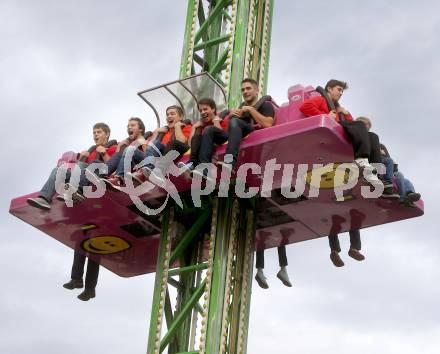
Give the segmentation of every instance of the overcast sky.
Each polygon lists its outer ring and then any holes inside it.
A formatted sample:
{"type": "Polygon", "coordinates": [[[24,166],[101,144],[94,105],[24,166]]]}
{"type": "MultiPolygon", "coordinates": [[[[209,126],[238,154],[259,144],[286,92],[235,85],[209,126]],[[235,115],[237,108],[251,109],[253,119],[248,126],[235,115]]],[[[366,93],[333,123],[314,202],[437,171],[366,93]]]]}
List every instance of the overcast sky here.
{"type": "MultiPolygon", "coordinates": [[[[412,180],[425,199],[425,217],[380,226],[361,232],[366,261],[358,264],[345,254],[348,249],[347,234],[341,237],[345,267],[337,270],[330,262],[327,238],[288,246],[289,272],[295,287],[286,289],[276,278],[277,266],[276,250],[267,251],[266,268],[270,289],[262,290],[254,283],[248,353],[351,354],[438,354],[440,346],[440,233],[435,223],[439,215],[439,169],[440,33],[440,3],[436,1],[297,1],[277,0],[275,8],[268,92],[280,103],[285,102],[288,87],[295,84],[324,84],[329,77],[345,80],[351,84],[341,103],[354,114],[372,117],[373,125],[406,176],[412,180]]],[[[115,139],[125,138],[126,118],[137,115],[150,122],[154,118],[136,92],[178,78],[187,1],[74,1],[0,0],[0,131],[4,157],[0,171],[0,239],[0,354],[70,354],[87,353],[102,354],[145,353],[154,276],[148,275],[125,280],[102,268],[95,300],[85,303],[76,299],[77,292],[64,290],[61,285],[70,278],[72,250],[8,214],[10,199],[40,189],[51,169],[64,151],[80,151],[91,146],[91,126],[98,121],[109,122],[115,139]]]]}

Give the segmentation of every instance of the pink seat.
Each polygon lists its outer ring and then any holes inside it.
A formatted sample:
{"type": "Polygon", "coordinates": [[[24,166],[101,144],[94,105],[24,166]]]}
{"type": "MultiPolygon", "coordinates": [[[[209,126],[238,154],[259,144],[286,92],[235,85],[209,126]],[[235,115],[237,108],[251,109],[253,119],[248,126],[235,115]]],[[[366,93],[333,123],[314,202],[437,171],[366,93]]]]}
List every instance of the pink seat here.
{"type": "Polygon", "coordinates": [[[287,96],[289,101],[283,104],[278,110],[276,117],[276,125],[285,123],[301,119],[306,117],[299,111],[299,108],[305,100],[315,96],[319,95],[312,86],[308,86],[304,88],[302,85],[298,84],[289,88],[287,96]]]}
{"type": "Polygon", "coordinates": [[[70,151],[63,153],[63,154],[57,163],[57,166],[60,166],[64,164],[67,164],[69,168],[73,167],[76,162],[78,161],[77,158],[78,153],[71,151],[70,151]]]}

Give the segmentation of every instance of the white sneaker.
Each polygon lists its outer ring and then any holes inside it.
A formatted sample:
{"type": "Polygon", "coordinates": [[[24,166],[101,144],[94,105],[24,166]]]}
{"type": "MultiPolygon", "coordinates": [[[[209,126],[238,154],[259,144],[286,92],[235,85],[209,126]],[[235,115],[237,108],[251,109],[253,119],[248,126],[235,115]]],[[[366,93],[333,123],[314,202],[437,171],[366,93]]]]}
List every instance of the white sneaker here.
{"type": "Polygon", "coordinates": [[[288,274],[285,268],[281,268],[277,274],[277,278],[281,280],[284,285],[288,287],[292,287],[292,285],[289,278],[288,274]]]}
{"type": "Polygon", "coordinates": [[[89,181],[95,185],[98,185],[102,183],[101,177],[92,171],[86,168],[85,171],[85,175],[89,181]]]}
{"type": "Polygon", "coordinates": [[[366,170],[366,173],[363,173],[363,177],[366,181],[370,183],[374,186],[376,187],[383,186],[383,183],[374,172],[369,169],[365,168],[364,171],[365,172],[366,170]]]}
{"type": "Polygon", "coordinates": [[[149,175],[149,180],[155,184],[159,186],[163,186],[166,184],[166,180],[162,172],[163,171],[157,170],[159,169],[155,169],[151,171],[149,175]]]}
{"type": "Polygon", "coordinates": [[[255,279],[260,287],[264,289],[268,289],[269,287],[268,282],[267,284],[267,279],[264,274],[262,269],[258,269],[256,274],[255,279]]]}
{"type": "Polygon", "coordinates": [[[367,158],[359,158],[354,160],[357,166],[363,169],[368,168],[374,169],[374,168],[369,162],[367,158]]]}
{"type": "Polygon", "coordinates": [[[38,197],[34,198],[29,198],[28,197],[27,202],[30,206],[38,208],[44,210],[49,210],[51,209],[51,205],[43,198],[41,197],[38,197]]]}
{"type": "Polygon", "coordinates": [[[183,173],[186,173],[191,171],[194,170],[195,167],[193,162],[189,161],[191,162],[183,163],[185,162],[179,162],[177,166],[179,169],[183,171],[183,173]]]}

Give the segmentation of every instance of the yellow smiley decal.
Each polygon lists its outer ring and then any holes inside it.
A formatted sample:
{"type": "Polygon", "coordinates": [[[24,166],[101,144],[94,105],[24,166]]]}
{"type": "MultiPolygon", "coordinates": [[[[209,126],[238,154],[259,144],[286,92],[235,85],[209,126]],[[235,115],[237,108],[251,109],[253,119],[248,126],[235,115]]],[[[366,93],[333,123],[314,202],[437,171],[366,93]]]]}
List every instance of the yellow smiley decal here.
{"type": "Polygon", "coordinates": [[[359,173],[357,169],[350,169],[348,164],[335,163],[316,168],[309,171],[304,175],[307,184],[313,187],[323,189],[331,189],[344,186],[349,184],[357,180],[359,176],[359,173]],[[338,178],[336,178],[336,171],[338,171],[338,178]],[[339,165],[341,167],[338,169],[339,165]]]}
{"type": "Polygon", "coordinates": [[[120,237],[116,236],[97,236],[84,240],[82,244],[82,248],[87,252],[96,254],[100,254],[104,255],[117,253],[126,250],[132,246],[127,242],[127,241],[120,237]]]}

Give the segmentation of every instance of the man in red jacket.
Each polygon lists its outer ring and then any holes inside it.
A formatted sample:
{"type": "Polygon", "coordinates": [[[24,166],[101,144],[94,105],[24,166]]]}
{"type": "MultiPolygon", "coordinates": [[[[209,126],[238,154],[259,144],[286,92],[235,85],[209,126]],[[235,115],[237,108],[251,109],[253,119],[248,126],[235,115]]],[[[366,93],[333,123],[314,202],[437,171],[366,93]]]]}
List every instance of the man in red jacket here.
{"type": "MultiPolygon", "coordinates": [[[[318,96],[304,101],[299,110],[308,117],[319,115],[328,115],[342,126],[352,142],[355,162],[360,169],[360,176],[363,170],[369,171],[364,178],[374,186],[382,183],[374,172],[374,167],[369,163],[381,163],[379,138],[376,134],[369,132],[365,124],[360,121],[354,121],[349,112],[338,103],[347,87],[347,83],[342,81],[332,79],[326,83],[325,90],[329,98],[333,102],[328,102],[323,96],[318,96]],[[329,106],[332,103],[336,110],[331,110],[329,106]]],[[[330,248],[331,248],[330,258],[333,264],[337,267],[343,267],[344,263],[339,255],[341,251],[338,238],[338,232],[335,230],[330,232],[329,239],[330,248]]],[[[354,228],[350,232],[350,245],[349,256],[359,261],[366,259],[360,252],[361,248],[361,242],[359,230],[354,228]]],[[[383,196],[394,196],[394,193],[392,189],[384,189],[383,196]]]]}
{"type": "MultiPolygon", "coordinates": [[[[93,137],[95,145],[79,154],[79,161],[76,163],[81,170],[81,173],[77,195],[82,196],[81,191],[82,188],[90,183],[85,176],[85,171],[88,165],[92,163],[106,162],[115,154],[118,143],[114,140],[109,141],[110,133],[110,129],[108,125],[104,123],[96,123],[93,127],[93,137]]],[[[97,284],[99,273],[99,264],[90,259],[88,260],[85,281],[83,279],[86,256],[75,250],[73,263],[71,273],[71,280],[63,285],[64,288],[71,290],[85,287],[83,292],[76,297],[84,302],[96,296],[95,288],[97,284]]],[[[47,181],[36,198],[29,198],[27,201],[29,205],[45,210],[50,210],[52,199],[56,192],[57,173],[60,167],[55,167],[47,181]]],[[[70,169],[66,173],[66,179],[70,179],[70,169]]]]}
{"type": "MultiPolygon", "coordinates": [[[[378,185],[382,184],[377,175],[373,172],[375,170],[371,163],[381,163],[380,148],[379,139],[377,135],[368,131],[363,123],[358,121],[354,121],[349,112],[338,103],[343,94],[344,90],[348,88],[347,83],[342,81],[332,79],[325,85],[325,90],[329,98],[333,103],[336,109],[331,110],[325,98],[321,96],[314,97],[304,101],[299,110],[308,117],[325,114],[343,126],[344,130],[351,139],[353,147],[355,163],[361,170],[360,176],[363,170],[369,171],[365,175],[365,179],[373,185],[378,185]],[[342,116],[346,119],[341,119],[342,116]]],[[[385,190],[383,196],[386,197],[389,191],[385,190]]]]}
{"type": "MultiPolygon", "coordinates": [[[[85,175],[85,171],[88,165],[94,162],[105,162],[109,160],[113,154],[115,154],[117,146],[117,142],[113,140],[109,142],[110,129],[106,123],[96,123],[93,127],[93,137],[95,144],[91,148],[80,153],[77,165],[81,170],[78,192],[82,193],[82,187],[90,184],[85,175]]],[[[45,210],[50,210],[53,197],[56,193],[57,174],[60,169],[65,168],[61,166],[53,169],[48,179],[40,191],[38,197],[34,198],[28,198],[27,203],[32,206],[45,210]]],[[[58,181],[64,183],[71,178],[71,171],[66,169],[65,180],[58,181]]]]}

